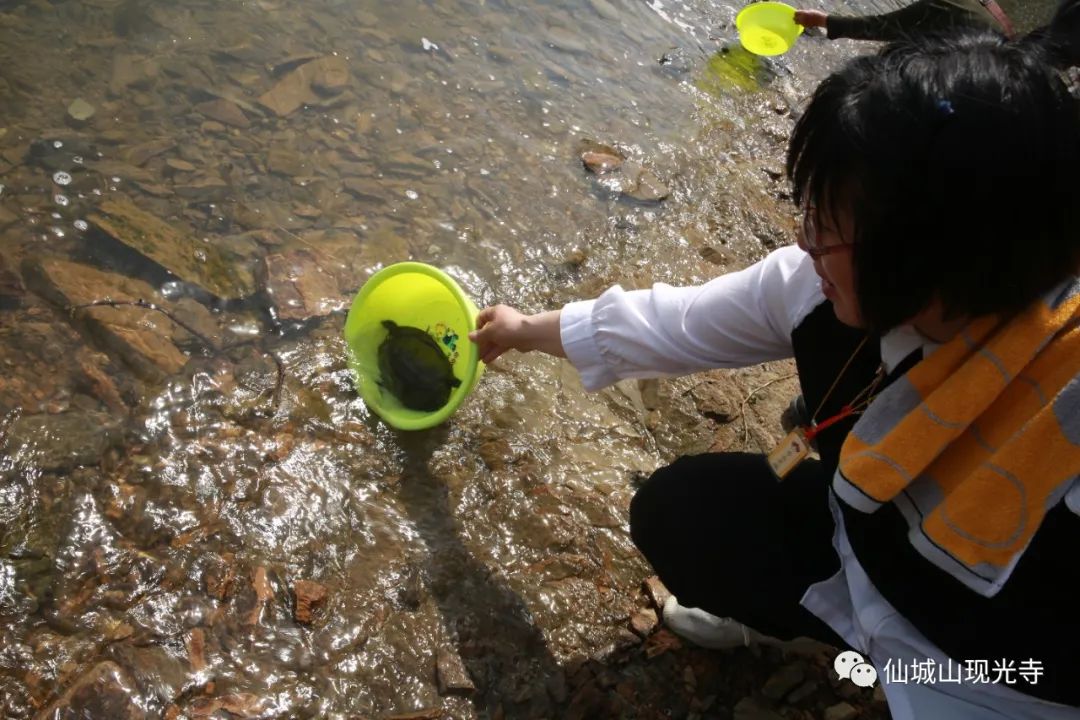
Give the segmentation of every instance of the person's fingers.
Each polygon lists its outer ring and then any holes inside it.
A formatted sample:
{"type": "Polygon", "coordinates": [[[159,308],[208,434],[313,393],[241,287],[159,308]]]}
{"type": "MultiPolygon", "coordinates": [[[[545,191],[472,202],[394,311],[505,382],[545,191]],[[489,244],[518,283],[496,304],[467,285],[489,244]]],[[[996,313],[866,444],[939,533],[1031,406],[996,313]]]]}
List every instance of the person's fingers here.
{"type": "Polygon", "coordinates": [[[506,352],[506,348],[505,348],[494,345],[482,353],[481,359],[484,364],[489,364],[506,352]]]}
{"type": "Polygon", "coordinates": [[[481,329],[486,325],[493,320],[497,311],[497,306],[491,306],[485,308],[479,312],[476,318],[476,324],[477,330],[481,329]]]}

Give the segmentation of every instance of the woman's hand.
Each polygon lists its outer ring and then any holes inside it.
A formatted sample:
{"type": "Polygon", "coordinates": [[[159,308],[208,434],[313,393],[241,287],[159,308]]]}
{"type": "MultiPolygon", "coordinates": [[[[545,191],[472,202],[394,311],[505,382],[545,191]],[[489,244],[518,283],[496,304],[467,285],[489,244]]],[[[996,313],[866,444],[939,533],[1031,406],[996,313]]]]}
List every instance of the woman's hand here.
{"type": "Polygon", "coordinates": [[[805,27],[813,27],[826,28],[828,17],[827,13],[816,10],[796,10],[794,20],[796,23],[805,27]]]}
{"type": "Polygon", "coordinates": [[[526,352],[536,350],[560,357],[565,357],[561,341],[560,314],[559,310],[530,315],[526,315],[506,305],[496,305],[484,309],[477,315],[477,329],[469,334],[469,339],[478,344],[480,360],[487,365],[510,349],[526,352]]]}

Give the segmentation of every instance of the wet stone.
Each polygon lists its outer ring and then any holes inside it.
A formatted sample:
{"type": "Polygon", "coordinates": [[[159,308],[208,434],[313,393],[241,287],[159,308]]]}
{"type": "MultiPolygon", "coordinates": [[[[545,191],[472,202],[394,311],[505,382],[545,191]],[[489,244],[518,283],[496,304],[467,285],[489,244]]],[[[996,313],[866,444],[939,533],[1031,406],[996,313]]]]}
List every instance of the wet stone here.
{"type": "Polygon", "coordinates": [[[794,662],[781,668],[770,676],[762,688],[762,695],[771,700],[777,702],[782,699],[790,692],[803,682],[805,674],[802,666],[794,662]]]}
{"type": "Polygon", "coordinates": [[[274,76],[278,76],[282,75],[286,72],[293,70],[299,66],[312,61],[320,57],[319,53],[307,52],[293,55],[275,63],[271,67],[271,71],[274,76]]]}
{"type": "Polygon", "coordinates": [[[127,150],[124,155],[125,159],[133,165],[140,166],[144,164],[149,160],[175,147],[176,143],[174,139],[165,138],[140,144],[132,147],[127,150]]]}
{"type": "Polygon", "coordinates": [[[69,118],[77,124],[81,124],[90,120],[95,114],[96,110],[91,104],[81,98],[77,98],[68,105],[67,112],[69,118]]]}
{"type": "Polygon", "coordinates": [[[593,8],[596,13],[607,20],[616,21],[620,19],[618,11],[606,0],[589,0],[589,5],[593,8]]]}
{"type": "Polygon", "coordinates": [[[119,177],[121,182],[130,181],[152,183],[158,179],[154,174],[145,169],[139,168],[125,162],[109,160],[86,161],[85,166],[112,182],[114,177],[119,177]]]}
{"type": "Polygon", "coordinates": [[[643,587],[646,593],[657,610],[662,610],[667,598],[671,595],[670,591],[666,588],[657,576],[650,576],[643,581],[643,587]]]}
{"type": "Polygon", "coordinates": [[[618,169],[623,164],[623,158],[620,156],[598,152],[587,151],[581,154],[581,159],[587,169],[592,172],[598,174],[603,174],[618,169]]]}
{"type": "Polygon", "coordinates": [[[852,720],[858,716],[858,711],[851,704],[844,702],[840,702],[826,708],[824,714],[824,720],[852,720]]]}
{"type": "Polygon", "coordinates": [[[550,45],[564,51],[577,54],[584,54],[588,52],[589,47],[586,41],[588,39],[580,33],[572,30],[560,27],[554,27],[549,29],[547,36],[550,45]]]}
{"type": "Polygon", "coordinates": [[[500,471],[506,469],[514,460],[515,454],[508,440],[504,437],[489,437],[480,442],[477,449],[485,465],[492,471],[500,471]]]}
{"type": "Polygon", "coordinates": [[[244,622],[249,625],[254,625],[258,624],[262,616],[264,609],[273,596],[272,590],[269,583],[265,567],[259,566],[254,572],[252,577],[251,586],[254,592],[254,601],[253,605],[244,618],[244,622]]]}
{"type": "Polygon", "coordinates": [[[347,86],[349,77],[347,64],[343,57],[328,56],[302,64],[287,74],[268,91],[259,97],[259,103],[280,117],[285,117],[307,104],[319,103],[320,99],[319,93],[330,95],[340,93],[347,86]]]}
{"type": "Polygon", "coordinates": [[[187,183],[177,184],[173,186],[175,194],[197,203],[218,202],[226,199],[230,194],[230,188],[228,183],[220,177],[212,176],[204,176],[187,183]]]}
{"type": "Polygon", "coordinates": [[[212,120],[234,127],[243,129],[250,127],[250,121],[241,109],[236,103],[223,99],[219,99],[202,103],[194,107],[195,111],[212,120]]]}
{"type": "Polygon", "coordinates": [[[794,704],[800,703],[812,696],[818,690],[818,683],[812,680],[808,680],[793,691],[787,697],[787,702],[794,704]]]}
{"type": "MultiPolygon", "coordinates": [[[[153,260],[178,277],[206,289],[219,297],[230,299],[248,296],[254,292],[255,284],[250,270],[236,263],[212,245],[173,228],[170,224],[137,207],[129,200],[117,197],[103,202],[89,218],[100,230],[153,260]]],[[[180,195],[181,186],[175,188],[180,195]]]]}
{"type": "Polygon", "coordinates": [[[99,464],[107,449],[121,440],[122,434],[117,421],[108,415],[87,411],[73,410],[60,414],[25,415],[12,422],[6,433],[5,453],[11,456],[19,455],[40,469],[50,471],[68,471],[78,466],[90,466],[99,464]]]}
{"type": "Polygon", "coordinates": [[[263,713],[265,704],[259,696],[249,693],[231,693],[231,694],[214,697],[197,698],[191,702],[188,708],[188,713],[194,718],[220,717],[219,711],[225,711],[228,715],[243,718],[253,718],[258,717],[263,713]]]}
{"type": "Polygon", "coordinates": [[[0,203],[0,230],[2,230],[18,221],[20,216],[15,212],[4,205],[0,203]]]}
{"type": "Polygon", "coordinates": [[[469,676],[461,658],[457,653],[442,647],[437,654],[437,676],[440,695],[447,695],[456,694],[467,695],[475,692],[476,688],[469,676]]]}
{"type": "Polygon", "coordinates": [[[270,171],[283,175],[293,177],[310,174],[304,157],[298,153],[282,148],[276,147],[270,149],[267,155],[267,165],[270,171]]]}
{"type": "Polygon", "coordinates": [[[313,249],[300,248],[267,255],[260,267],[260,277],[271,298],[278,317],[285,320],[305,320],[326,315],[345,308],[347,301],[329,260],[313,249]]]}
{"type": "Polygon", "coordinates": [[[705,260],[713,264],[722,266],[729,263],[730,259],[724,251],[713,246],[707,245],[699,249],[699,255],[705,260]]]}
{"type": "Polygon", "coordinates": [[[193,172],[197,169],[196,166],[191,163],[184,160],[171,158],[166,161],[166,167],[179,172],[193,172]]]}
{"type": "Polygon", "coordinates": [[[341,56],[328,56],[314,61],[309,64],[313,73],[311,86],[317,91],[326,94],[338,94],[347,87],[349,80],[349,71],[347,61],[341,56]]]}
{"type": "MultiPolygon", "coordinates": [[[[0,253],[0,298],[7,297],[20,297],[26,292],[21,279],[18,275],[8,264],[4,256],[0,253]]],[[[4,208],[0,205],[0,228],[4,228],[4,208]]]]}
{"type": "Polygon", "coordinates": [[[206,639],[204,631],[200,628],[195,628],[189,634],[186,643],[189,661],[191,668],[194,672],[200,672],[206,667],[205,650],[206,639]]]}
{"type": "Polygon", "coordinates": [[[54,703],[38,716],[55,720],[76,720],[80,718],[109,718],[113,720],[140,720],[147,716],[139,706],[134,688],[130,680],[120,667],[114,663],[106,661],[95,666],[78,680],[54,703]]]}
{"type": "Polygon", "coordinates": [[[648,636],[658,625],[658,619],[656,611],[649,609],[642,609],[633,615],[630,620],[631,627],[635,633],[644,638],[648,636]]]}
{"type": "Polygon", "coordinates": [[[622,194],[643,202],[656,202],[666,199],[670,194],[670,190],[653,172],[634,163],[629,162],[624,164],[623,170],[627,181],[621,189],[622,194]]]}
{"type": "MultiPolygon", "coordinates": [[[[187,357],[171,340],[179,328],[165,315],[146,308],[122,304],[115,307],[105,305],[78,309],[72,316],[75,322],[83,327],[110,353],[116,355],[141,376],[153,380],[176,373],[187,363],[187,357]]],[[[27,263],[24,270],[27,281],[35,291],[63,309],[103,300],[121,303],[143,300],[168,307],[169,303],[145,282],[65,260],[52,258],[27,263]]]]}
{"type": "Polygon", "coordinates": [[[381,720],[439,720],[444,717],[444,711],[440,708],[427,708],[418,710],[384,716],[381,720]]]}
{"type": "Polygon", "coordinates": [[[25,162],[30,153],[31,143],[26,141],[7,147],[0,151],[0,158],[11,165],[18,166],[25,162]]]}
{"type": "Polygon", "coordinates": [[[372,203],[381,203],[385,202],[385,189],[384,185],[376,180],[368,178],[351,177],[343,179],[342,184],[347,191],[359,200],[372,203]]]}
{"type": "Polygon", "coordinates": [[[113,59],[109,89],[110,93],[114,96],[121,96],[129,87],[144,87],[158,74],[158,67],[153,60],[126,54],[116,54],[113,59]]]}
{"type": "Polygon", "coordinates": [[[151,196],[161,198],[173,197],[175,194],[171,189],[165,186],[153,183],[136,183],[140,190],[151,196]]]}
{"type": "Polygon", "coordinates": [[[328,589],[323,585],[317,582],[305,580],[297,580],[294,585],[295,606],[294,617],[298,623],[311,624],[315,614],[324,606],[328,596],[328,589]]]}
{"type": "Polygon", "coordinates": [[[654,658],[667,652],[677,650],[682,647],[682,643],[676,635],[665,628],[663,628],[649,636],[645,643],[645,653],[648,658],[654,658]]]}
{"type": "Polygon", "coordinates": [[[745,697],[735,705],[733,713],[733,720],[783,720],[783,716],[752,697],[745,697]]]}
{"type": "Polygon", "coordinates": [[[235,559],[230,552],[221,558],[204,572],[204,583],[207,594],[219,600],[224,600],[231,593],[236,577],[235,559]]]}

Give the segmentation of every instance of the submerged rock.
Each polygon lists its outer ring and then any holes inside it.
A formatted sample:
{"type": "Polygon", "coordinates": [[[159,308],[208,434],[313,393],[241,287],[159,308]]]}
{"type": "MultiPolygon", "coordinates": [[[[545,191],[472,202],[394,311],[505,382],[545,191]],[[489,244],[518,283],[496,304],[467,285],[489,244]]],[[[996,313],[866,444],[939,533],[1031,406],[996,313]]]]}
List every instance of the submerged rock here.
{"type": "Polygon", "coordinates": [[[623,185],[621,191],[623,195],[645,202],[656,202],[666,199],[670,194],[670,190],[653,172],[634,163],[627,162],[623,167],[627,182],[623,185]]]}
{"type": "Polygon", "coordinates": [[[304,321],[313,317],[323,316],[344,308],[347,301],[336,276],[331,270],[330,260],[314,250],[300,248],[267,255],[260,267],[260,277],[272,301],[279,319],[304,321]]]}
{"type": "Polygon", "coordinates": [[[294,585],[295,604],[294,617],[297,622],[308,624],[312,622],[314,616],[324,605],[328,597],[328,589],[323,585],[317,582],[305,580],[297,580],[294,585]]]}
{"type": "Polygon", "coordinates": [[[327,56],[302,64],[286,75],[268,91],[259,97],[259,103],[280,117],[284,117],[294,112],[304,105],[321,102],[320,95],[337,95],[347,87],[349,80],[348,65],[344,58],[339,56],[327,56]]]}
{"type": "Polygon", "coordinates": [[[133,684],[121,668],[113,662],[106,661],[98,664],[80,678],[55,702],[38,716],[42,718],[109,718],[113,720],[142,720],[147,715],[140,707],[133,684]]]}
{"type": "Polygon", "coordinates": [[[770,700],[777,702],[781,700],[804,681],[805,673],[803,667],[797,663],[793,663],[784,666],[770,676],[762,688],[762,694],[770,700]]]}
{"type": "Polygon", "coordinates": [[[177,142],[171,138],[162,138],[130,147],[124,155],[125,159],[133,165],[140,166],[144,164],[149,160],[175,147],[177,142]]]}
{"type": "Polygon", "coordinates": [[[69,104],[67,111],[69,118],[78,124],[85,123],[93,117],[96,111],[93,106],[81,98],[78,98],[69,104]]]}
{"type": "Polygon", "coordinates": [[[587,170],[597,174],[603,174],[617,169],[622,166],[625,156],[614,147],[587,139],[582,139],[578,144],[578,154],[587,170]]]}
{"type": "Polygon", "coordinates": [[[587,151],[581,154],[581,158],[586,168],[590,171],[597,174],[603,174],[618,169],[623,164],[623,158],[619,156],[597,152],[587,151]]]}
{"type": "Polygon", "coordinates": [[[469,675],[460,656],[455,652],[442,648],[437,652],[437,677],[440,695],[459,694],[467,695],[475,692],[476,688],[469,675]]]}
{"type": "Polygon", "coordinates": [[[656,611],[650,608],[646,608],[638,611],[631,617],[630,622],[631,628],[636,634],[642,638],[646,638],[657,626],[659,622],[656,611]]]}
{"type": "Polygon", "coordinates": [[[225,99],[218,99],[198,104],[194,107],[195,111],[212,120],[231,126],[243,129],[250,127],[250,121],[237,104],[225,99]]]}
{"type": "Polygon", "coordinates": [[[140,57],[124,54],[117,54],[113,59],[109,91],[114,96],[119,97],[130,87],[144,87],[157,76],[159,69],[155,61],[140,57]]]}
{"type": "MultiPolygon", "coordinates": [[[[179,371],[187,362],[187,356],[177,347],[176,342],[186,338],[186,331],[163,314],[150,309],[129,305],[113,307],[103,305],[84,308],[73,313],[73,320],[80,325],[110,353],[118,356],[140,376],[155,381],[179,371]]],[[[145,282],[58,258],[48,258],[24,263],[24,273],[31,288],[63,309],[103,300],[126,303],[142,299],[168,309],[172,306],[145,282]]],[[[200,306],[193,308],[188,304],[183,311],[204,329],[215,327],[209,311],[200,306]]]]}
{"type": "Polygon", "coordinates": [[[89,216],[89,220],[102,231],[154,261],[181,279],[203,288],[223,299],[235,299],[251,295],[255,290],[254,278],[250,269],[238,263],[214,246],[175,229],[167,223],[135,206],[130,200],[115,197],[101,203],[97,211],[89,216]]]}
{"type": "Polygon", "coordinates": [[[78,466],[90,466],[99,464],[107,449],[121,440],[122,435],[116,421],[109,416],[101,413],[74,410],[63,414],[25,415],[14,421],[8,429],[4,454],[13,457],[23,457],[39,469],[46,471],[66,472],[78,466]]]}
{"type": "MultiPolygon", "coordinates": [[[[0,254],[0,298],[7,297],[21,297],[24,293],[24,288],[20,276],[9,267],[3,254],[0,254]]],[[[0,229],[4,228],[4,210],[0,206],[0,229]]]]}
{"type": "Polygon", "coordinates": [[[208,698],[204,697],[193,700],[189,705],[188,712],[194,718],[220,717],[218,711],[223,710],[230,716],[234,716],[242,718],[254,718],[260,716],[264,711],[264,702],[259,696],[249,693],[231,693],[231,694],[208,698]]]}

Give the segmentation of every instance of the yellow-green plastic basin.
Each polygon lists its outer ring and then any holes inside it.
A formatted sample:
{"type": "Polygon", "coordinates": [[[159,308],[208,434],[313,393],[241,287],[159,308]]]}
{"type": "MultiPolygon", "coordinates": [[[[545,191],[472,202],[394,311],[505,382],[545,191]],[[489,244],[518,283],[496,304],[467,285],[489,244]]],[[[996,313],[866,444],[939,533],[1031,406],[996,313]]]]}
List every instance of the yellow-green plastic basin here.
{"type": "Polygon", "coordinates": [[[747,6],[736,16],[736,26],[742,46],[747,50],[757,55],[766,56],[781,55],[791,49],[805,28],[794,21],[795,8],[784,3],[774,2],[759,2],[747,6]]]}
{"type": "Polygon", "coordinates": [[[403,430],[422,430],[441,424],[452,415],[475,387],[485,367],[479,360],[477,345],[468,339],[468,333],[474,329],[478,309],[451,277],[438,268],[420,262],[402,262],[387,267],[373,274],[359,291],[354,299],[345,323],[344,338],[348,348],[348,361],[358,391],[368,408],[393,427],[403,430]],[[387,319],[401,326],[417,327],[427,332],[450,359],[454,374],[461,382],[451,393],[446,404],[435,412],[418,411],[403,406],[396,397],[380,384],[378,348],[389,333],[383,323],[387,319]]]}

